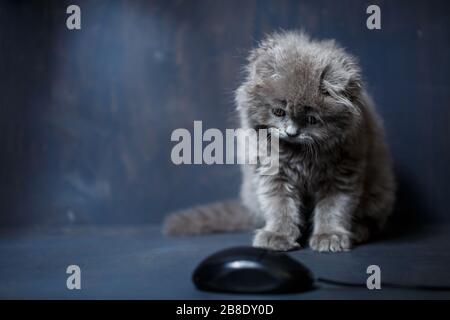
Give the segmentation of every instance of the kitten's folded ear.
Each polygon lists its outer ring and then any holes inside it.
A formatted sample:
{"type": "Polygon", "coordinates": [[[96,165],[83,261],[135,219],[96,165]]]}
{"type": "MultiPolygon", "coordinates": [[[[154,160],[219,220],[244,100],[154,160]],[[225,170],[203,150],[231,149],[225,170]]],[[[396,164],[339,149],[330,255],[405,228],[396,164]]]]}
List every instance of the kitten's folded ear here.
{"type": "Polygon", "coordinates": [[[345,61],[341,63],[331,63],[326,66],[323,70],[320,78],[320,82],[321,90],[328,93],[332,95],[341,95],[343,94],[347,96],[354,97],[358,94],[362,86],[361,74],[358,66],[353,62],[345,61]]]}

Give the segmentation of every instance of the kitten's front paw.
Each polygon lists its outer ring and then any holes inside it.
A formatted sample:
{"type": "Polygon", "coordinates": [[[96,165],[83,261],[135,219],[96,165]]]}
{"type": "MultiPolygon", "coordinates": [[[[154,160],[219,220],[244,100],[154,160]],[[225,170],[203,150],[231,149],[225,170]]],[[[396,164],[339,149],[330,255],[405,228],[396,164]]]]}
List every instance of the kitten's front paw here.
{"type": "Polygon", "coordinates": [[[334,252],[347,251],[351,249],[352,245],[351,239],[348,235],[335,233],[329,234],[320,234],[312,235],[309,241],[310,248],[314,250],[321,252],[334,252]]]}
{"type": "Polygon", "coordinates": [[[282,251],[287,251],[295,249],[300,247],[296,240],[285,235],[265,230],[258,230],[254,238],[253,243],[253,247],[259,247],[273,250],[282,251]]]}

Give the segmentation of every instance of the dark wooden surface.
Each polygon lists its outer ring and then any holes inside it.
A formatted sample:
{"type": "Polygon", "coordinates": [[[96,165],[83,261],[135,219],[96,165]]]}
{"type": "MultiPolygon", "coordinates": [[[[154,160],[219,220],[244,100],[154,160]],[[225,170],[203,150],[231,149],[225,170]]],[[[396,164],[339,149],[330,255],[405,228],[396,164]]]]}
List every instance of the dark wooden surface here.
{"type": "Polygon", "coordinates": [[[450,79],[450,2],[442,1],[206,1],[1,1],[0,10],[0,225],[136,224],[160,221],[167,212],[190,205],[236,196],[239,188],[239,169],[235,166],[175,166],[170,162],[171,130],[183,127],[192,130],[193,120],[203,120],[203,128],[214,127],[222,129],[233,126],[233,91],[238,85],[246,52],[266,33],[279,29],[303,28],[315,37],[336,39],[360,58],[366,81],[384,119],[399,178],[398,220],[405,221],[411,216],[419,220],[449,220],[450,142],[450,79]],[[82,31],[69,31],[65,26],[66,6],[79,3],[82,11],[82,31]],[[377,3],[382,9],[382,30],[370,31],[365,26],[367,5],[377,3]]]}
{"type": "Polygon", "coordinates": [[[297,299],[301,300],[320,299],[450,299],[450,292],[409,290],[389,288],[386,283],[409,285],[450,286],[448,267],[450,263],[450,229],[448,224],[426,226],[420,236],[416,234],[386,241],[372,242],[355,248],[351,251],[337,254],[319,254],[306,247],[288,254],[310,269],[314,276],[347,282],[365,284],[369,276],[366,271],[369,265],[377,264],[381,271],[381,290],[370,290],[363,288],[346,288],[317,283],[315,290],[297,294],[270,294],[256,295],[210,293],[197,290],[191,279],[196,266],[208,256],[226,247],[248,245],[252,235],[248,233],[211,235],[200,237],[178,238],[163,237],[158,226],[122,227],[70,227],[59,230],[54,229],[36,232],[0,234],[0,298],[5,299],[206,299],[297,299]],[[81,290],[66,290],[67,275],[65,271],[71,264],[77,264],[81,269],[81,290]]]}

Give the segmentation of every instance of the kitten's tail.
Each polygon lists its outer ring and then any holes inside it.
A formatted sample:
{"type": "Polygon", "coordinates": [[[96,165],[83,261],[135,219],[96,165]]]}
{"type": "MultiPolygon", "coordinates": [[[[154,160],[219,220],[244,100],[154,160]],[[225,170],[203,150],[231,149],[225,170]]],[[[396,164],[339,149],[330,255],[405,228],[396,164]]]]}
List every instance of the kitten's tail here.
{"type": "Polygon", "coordinates": [[[254,229],[260,226],[261,222],[249,213],[242,205],[239,201],[225,201],[199,206],[173,213],[167,217],[164,223],[163,232],[168,235],[195,235],[220,232],[234,232],[254,229]]]}

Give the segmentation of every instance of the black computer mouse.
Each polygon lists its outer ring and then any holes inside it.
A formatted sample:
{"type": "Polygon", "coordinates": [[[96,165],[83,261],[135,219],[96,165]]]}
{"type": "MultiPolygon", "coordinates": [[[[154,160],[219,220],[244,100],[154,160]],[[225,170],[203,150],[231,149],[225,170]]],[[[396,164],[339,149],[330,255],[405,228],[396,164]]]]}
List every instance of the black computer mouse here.
{"type": "Polygon", "coordinates": [[[193,274],[193,281],[197,288],[201,290],[222,292],[239,293],[284,293],[303,292],[313,288],[314,278],[310,270],[287,254],[254,247],[235,247],[220,251],[208,257],[199,264],[193,274]]]}

